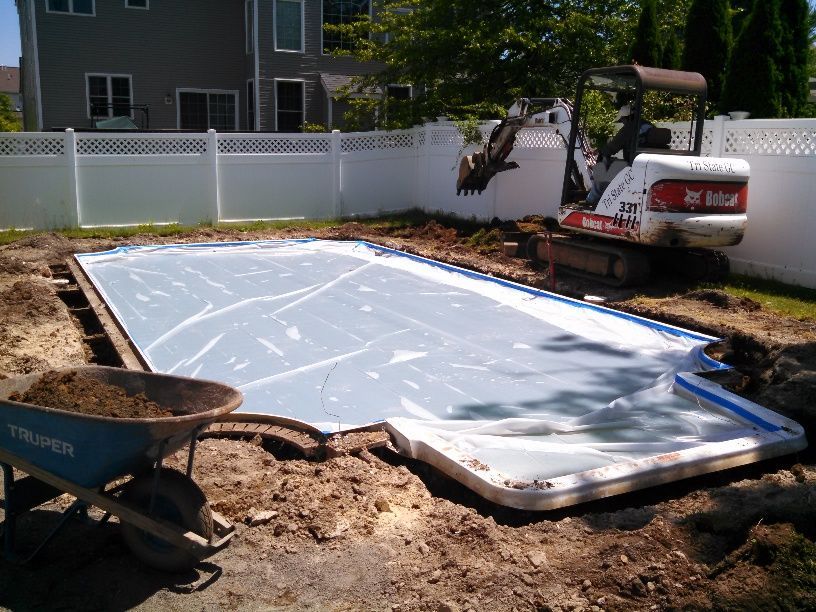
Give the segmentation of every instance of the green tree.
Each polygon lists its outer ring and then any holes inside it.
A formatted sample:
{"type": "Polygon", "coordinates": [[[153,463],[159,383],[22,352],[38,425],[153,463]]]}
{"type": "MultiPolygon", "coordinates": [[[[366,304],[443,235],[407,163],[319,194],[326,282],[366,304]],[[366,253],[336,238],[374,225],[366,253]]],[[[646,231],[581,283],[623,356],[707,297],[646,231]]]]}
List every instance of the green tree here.
{"type": "Polygon", "coordinates": [[[662,68],[677,70],[681,68],[682,62],[682,54],[679,41],[676,32],[670,31],[666,38],[666,42],[663,48],[662,60],[660,64],[662,68]]]}
{"type": "Polygon", "coordinates": [[[645,66],[660,66],[662,58],[662,50],[660,42],[659,28],[657,18],[657,6],[655,0],[642,0],[642,7],[630,54],[630,61],[645,66]]]}
{"type": "Polygon", "coordinates": [[[722,90],[722,86],[732,47],[732,36],[729,0],[694,0],[688,12],[685,31],[685,45],[682,64],[684,70],[702,73],[708,83],[708,97],[715,104],[719,101],[722,90]]]}
{"type": "Polygon", "coordinates": [[[358,60],[378,62],[385,67],[379,72],[355,78],[350,92],[380,90],[388,83],[411,83],[416,97],[409,101],[393,101],[386,97],[356,96],[349,101],[356,117],[370,116],[376,108],[378,127],[399,127],[420,121],[422,116],[446,115],[454,119],[500,117],[516,96],[573,96],[578,75],[589,68],[626,62],[637,10],[635,0],[506,0],[499,5],[491,0],[383,0],[376,19],[329,27],[358,40],[353,51],[335,51],[339,55],[354,55],[358,60]]]}
{"type": "Polygon", "coordinates": [[[808,82],[809,72],[809,24],[810,10],[806,0],[781,0],[780,7],[780,17],[782,28],[782,54],[778,62],[782,80],[781,85],[781,98],[782,112],[787,116],[794,117],[798,116],[808,102],[809,90],[808,82]]]}
{"type": "Polygon", "coordinates": [[[782,27],[780,17],[780,0],[756,0],[752,9],[736,41],[728,67],[720,104],[721,111],[746,110],[758,118],[779,117],[782,111],[780,88],[782,78],[778,66],[778,62],[782,52],[782,27]]]}
{"type": "MultiPolygon", "coordinates": [[[[334,55],[351,55],[362,61],[378,62],[383,70],[355,78],[348,94],[384,91],[388,83],[412,84],[415,97],[407,101],[369,95],[351,95],[346,99],[353,110],[345,115],[349,126],[363,125],[375,115],[377,128],[406,127],[426,117],[445,115],[457,120],[500,117],[518,95],[573,97],[578,76],[586,69],[628,63],[642,4],[636,0],[504,0],[500,4],[492,0],[379,0],[374,18],[336,26],[324,26],[326,30],[357,40],[352,49],[334,50],[334,55]]],[[[690,0],[650,0],[646,4],[655,5],[660,16],[659,29],[655,10],[646,11],[655,25],[655,48],[660,36],[682,31],[690,0]]],[[[661,65],[660,54],[638,61],[642,64],[661,65]]]]}
{"type": "Polygon", "coordinates": [[[16,115],[12,106],[11,99],[6,94],[0,94],[0,132],[15,132],[21,130],[21,125],[19,120],[16,115]]]}

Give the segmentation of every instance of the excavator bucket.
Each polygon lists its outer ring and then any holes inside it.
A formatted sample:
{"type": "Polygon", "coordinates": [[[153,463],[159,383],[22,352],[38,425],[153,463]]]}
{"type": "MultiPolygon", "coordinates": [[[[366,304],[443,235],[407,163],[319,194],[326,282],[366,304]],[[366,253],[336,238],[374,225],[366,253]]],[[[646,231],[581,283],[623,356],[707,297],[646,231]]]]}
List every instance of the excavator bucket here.
{"type": "Polygon", "coordinates": [[[465,156],[460,160],[459,173],[456,186],[458,196],[463,192],[467,195],[476,192],[481,193],[485,188],[487,181],[484,181],[482,177],[484,165],[484,152],[475,152],[474,154],[465,156]]]}
{"type": "Polygon", "coordinates": [[[518,168],[518,164],[514,162],[506,162],[502,160],[491,161],[484,150],[462,157],[459,167],[459,175],[457,181],[457,195],[463,194],[467,195],[476,192],[480,194],[485,190],[488,183],[498,172],[518,168]]]}

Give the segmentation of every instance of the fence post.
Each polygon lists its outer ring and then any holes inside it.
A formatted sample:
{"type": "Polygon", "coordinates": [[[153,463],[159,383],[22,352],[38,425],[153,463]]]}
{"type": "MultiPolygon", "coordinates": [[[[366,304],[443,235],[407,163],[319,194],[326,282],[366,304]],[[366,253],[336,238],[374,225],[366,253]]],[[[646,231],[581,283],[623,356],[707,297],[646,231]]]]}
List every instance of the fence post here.
{"type": "Polygon", "coordinates": [[[340,131],[335,129],[331,131],[330,142],[331,161],[332,167],[332,200],[333,214],[336,219],[342,217],[343,203],[342,199],[341,152],[341,135],[340,131]]]}
{"type": "Polygon", "coordinates": [[[724,137],[725,121],[731,119],[724,115],[718,115],[714,117],[712,131],[712,148],[711,155],[715,157],[722,157],[724,149],[724,137]]]}
{"type": "Polygon", "coordinates": [[[221,217],[220,212],[220,195],[218,175],[218,142],[216,129],[207,129],[207,135],[208,139],[207,148],[212,176],[211,190],[210,215],[213,224],[219,223],[221,217]]]}
{"type": "Polygon", "coordinates": [[[79,227],[81,224],[81,211],[79,197],[76,139],[75,129],[69,128],[65,130],[64,147],[68,178],[68,195],[66,217],[65,222],[68,227],[79,227]]]}
{"type": "Polygon", "coordinates": [[[430,124],[426,122],[422,127],[425,137],[423,150],[424,162],[423,174],[422,178],[424,194],[422,207],[425,212],[431,212],[431,189],[430,184],[431,162],[431,128],[430,124]]]}

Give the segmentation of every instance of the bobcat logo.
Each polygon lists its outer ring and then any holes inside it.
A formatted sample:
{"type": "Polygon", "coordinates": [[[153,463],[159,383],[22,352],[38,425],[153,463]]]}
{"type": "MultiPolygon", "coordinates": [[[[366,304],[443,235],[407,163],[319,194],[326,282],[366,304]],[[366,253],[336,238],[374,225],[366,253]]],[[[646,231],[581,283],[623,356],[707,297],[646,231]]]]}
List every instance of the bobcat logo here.
{"type": "Polygon", "coordinates": [[[690,207],[701,204],[701,199],[702,189],[696,192],[686,188],[686,195],[684,199],[684,204],[690,207]]]}

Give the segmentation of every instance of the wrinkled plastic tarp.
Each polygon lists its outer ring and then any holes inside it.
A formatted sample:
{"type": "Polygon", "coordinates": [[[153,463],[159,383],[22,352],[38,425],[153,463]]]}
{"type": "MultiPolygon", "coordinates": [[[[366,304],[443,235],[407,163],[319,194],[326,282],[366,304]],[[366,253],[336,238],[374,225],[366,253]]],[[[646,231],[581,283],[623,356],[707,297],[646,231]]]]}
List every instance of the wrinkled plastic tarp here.
{"type": "Polygon", "coordinates": [[[712,338],[360,242],[327,242],[310,240],[124,248],[76,257],[153,371],[218,380],[238,387],[246,395],[241,411],[290,417],[329,432],[386,420],[403,452],[426,459],[497,502],[534,509],[562,505],[541,499],[565,499],[563,487],[584,491],[566,504],[603,495],[621,478],[635,488],[637,467],[662,473],[686,456],[700,472],[718,468],[708,454],[760,445],[774,455],[805,444],[799,426],[687,373],[719,368],[702,350],[712,338]],[[602,475],[601,484],[573,478],[577,474],[602,475]],[[648,459],[680,453],[663,466],[648,459]]]}

